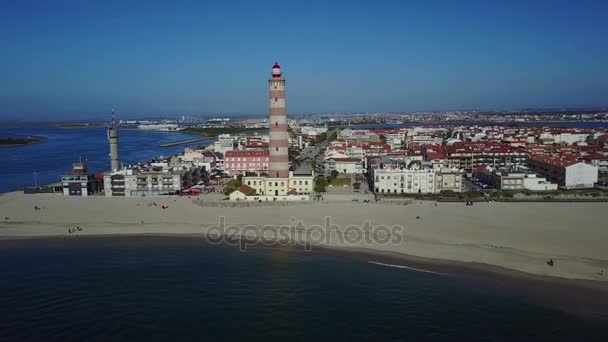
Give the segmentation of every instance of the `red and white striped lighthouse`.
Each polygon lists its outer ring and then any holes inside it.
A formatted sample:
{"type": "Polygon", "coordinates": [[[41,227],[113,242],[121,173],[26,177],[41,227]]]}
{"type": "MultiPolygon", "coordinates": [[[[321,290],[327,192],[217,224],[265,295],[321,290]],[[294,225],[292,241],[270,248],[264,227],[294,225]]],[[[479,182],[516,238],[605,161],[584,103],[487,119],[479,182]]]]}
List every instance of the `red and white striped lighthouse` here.
{"type": "Polygon", "coordinates": [[[279,65],[276,62],[272,69],[272,74],[269,80],[270,98],[270,105],[269,128],[270,132],[269,151],[269,176],[275,178],[289,178],[288,139],[285,100],[285,80],[282,76],[281,70],[279,65]]]}

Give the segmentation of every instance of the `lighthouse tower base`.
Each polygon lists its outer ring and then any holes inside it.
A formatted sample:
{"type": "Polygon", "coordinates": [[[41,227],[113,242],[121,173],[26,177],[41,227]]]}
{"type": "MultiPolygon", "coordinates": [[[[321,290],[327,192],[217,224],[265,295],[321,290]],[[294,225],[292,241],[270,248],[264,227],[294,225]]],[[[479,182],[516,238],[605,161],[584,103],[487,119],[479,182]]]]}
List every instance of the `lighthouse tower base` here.
{"type": "Polygon", "coordinates": [[[309,200],[314,190],[314,175],[294,175],[290,170],[288,178],[278,178],[259,176],[247,176],[242,178],[242,186],[230,194],[230,200],[253,201],[263,202],[270,201],[304,201],[309,200]]]}

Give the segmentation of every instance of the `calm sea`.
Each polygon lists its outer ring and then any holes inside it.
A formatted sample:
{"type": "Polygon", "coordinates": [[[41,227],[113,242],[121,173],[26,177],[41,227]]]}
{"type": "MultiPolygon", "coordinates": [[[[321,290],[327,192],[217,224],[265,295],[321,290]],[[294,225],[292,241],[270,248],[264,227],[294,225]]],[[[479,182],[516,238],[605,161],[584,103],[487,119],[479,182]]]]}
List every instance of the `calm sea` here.
{"type": "Polygon", "coordinates": [[[462,340],[531,340],[606,340],[608,333],[606,321],[585,318],[522,302],[507,293],[487,290],[450,277],[374,265],[352,257],[271,249],[257,249],[240,252],[232,247],[206,246],[194,239],[166,238],[73,238],[67,239],[47,239],[0,243],[0,341],[106,341],[245,340],[264,341],[335,340],[395,341],[421,339],[462,340]]]}
{"type": "MultiPolygon", "coordinates": [[[[106,128],[65,129],[49,126],[33,126],[31,127],[7,128],[0,127],[0,137],[10,136],[21,137],[30,135],[35,136],[43,136],[49,139],[40,143],[23,146],[6,148],[0,148],[0,193],[34,185],[35,179],[39,185],[59,181],[62,173],[72,169],[72,162],[88,159],[89,171],[96,172],[110,170],[109,149],[106,128]]],[[[203,142],[166,148],[158,146],[162,144],[192,139],[200,136],[184,133],[132,130],[120,130],[119,135],[119,148],[120,160],[126,165],[149,160],[155,157],[172,155],[182,151],[187,146],[195,146],[207,143],[203,142]]]]}

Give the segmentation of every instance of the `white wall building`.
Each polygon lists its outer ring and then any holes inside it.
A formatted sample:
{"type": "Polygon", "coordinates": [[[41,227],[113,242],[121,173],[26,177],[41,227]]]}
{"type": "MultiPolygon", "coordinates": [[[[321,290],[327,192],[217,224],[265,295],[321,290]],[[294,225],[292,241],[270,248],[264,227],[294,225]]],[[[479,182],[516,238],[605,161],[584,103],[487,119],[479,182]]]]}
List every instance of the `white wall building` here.
{"type": "Polygon", "coordinates": [[[301,128],[300,126],[301,132],[301,134],[305,135],[314,136],[324,133],[328,131],[328,127],[326,126],[302,126],[301,128]]]}
{"type": "Polygon", "coordinates": [[[229,134],[220,134],[218,137],[217,141],[216,141],[212,144],[210,148],[215,152],[218,152],[224,154],[228,151],[232,151],[234,149],[234,145],[235,137],[229,134]]]}
{"type": "Polygon", "coordinates": [[[580,162],[569,166],[565,168],[565,187],[570,189],[571,188],[592,188],[598,180],[598,168],[591,165],[584,163],[580,162]]]}
{"type": "Polygon", "coordinates": [[[202,174],[206,170],[201,167],[190,164],[182,164],[169,166],[167,163],[152,163],[148,165],[127,168],[114,172],[104,174],[104,190],[105,196],[155,196],[176,194],[200,182],[202,174]]]}
{"type": "Polygon", "coordinates": [[[243,177],[242,184],[250,187],[255,190],[255,195],[278,196],[287,196],[291,194],[304,195],[308,195],[312,193],[314,188],[314,176],[310,175],[294,175],[290,170],[289,178],[272,178],[257,176],[251,176],[243,177]]]}
{"type": "Polygon", "coordinates": [[[373,169],[374,192],[378,194],[393,194],[408,193],[412,194],[423,193],[438,193],[445,190],[457,192],[461,192],[462,188],[462,171],[454,169],[441,169],[441,170],[426,168],[422,169],[416,168],[408,169],[373,169]]]}
{"type": "Polygon", "coordinates": [[[330,172],[334,169],[340,173],[351,174],[361,174],[365,173],[364,163],[361,160],[349,158],[331,158],[326,160],[324,165],[327,171],[330,172]]]}
{"type": "Polygon", "coordinates": [[[598,168],[589,164],[570,159],[561,159],[553,157],[536,156],[528,160],[528,167],[541,175],[546,177],[551,182],[556,183],[560,186],[567,189],[584,188],[592,188],[598,180],[598,168]]]}
{"type": "Polygon", "coordinates": [[[535,191],[552,191],[558,189],[558,185],[550,182],[546,180],[547,179],[543,177],[539,177],[534,174],[527,174],[523,180],[523,187],[528,190],[535,191]]]}

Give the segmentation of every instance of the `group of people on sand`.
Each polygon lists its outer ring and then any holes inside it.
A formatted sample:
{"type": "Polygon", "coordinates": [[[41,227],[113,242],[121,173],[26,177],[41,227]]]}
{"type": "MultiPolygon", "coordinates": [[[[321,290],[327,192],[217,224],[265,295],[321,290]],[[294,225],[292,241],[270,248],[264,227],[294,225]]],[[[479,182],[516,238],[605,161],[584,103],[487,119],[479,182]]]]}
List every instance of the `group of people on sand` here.
{"type": "MultiPolygon", "coordinates": [[[[154,206],[158,206],[158,204],[157,203],[153,201],[153,202],[148,204],[148,207],[154,206]]],[[[165,204],[163,204],[160,206],[162,209],[166,209],[170,207],[169,206],[165,204]]],[[[137,204],[138,206],[140,205],[138,204],[137,204]]]]}
{"type": "Polygon", "coordinates": [[[70,228],[68,229],[68,233],[70,234],[74,233],[78,231],[83,231],[83,229],[78,226],[75,228],[70,228]]]}

